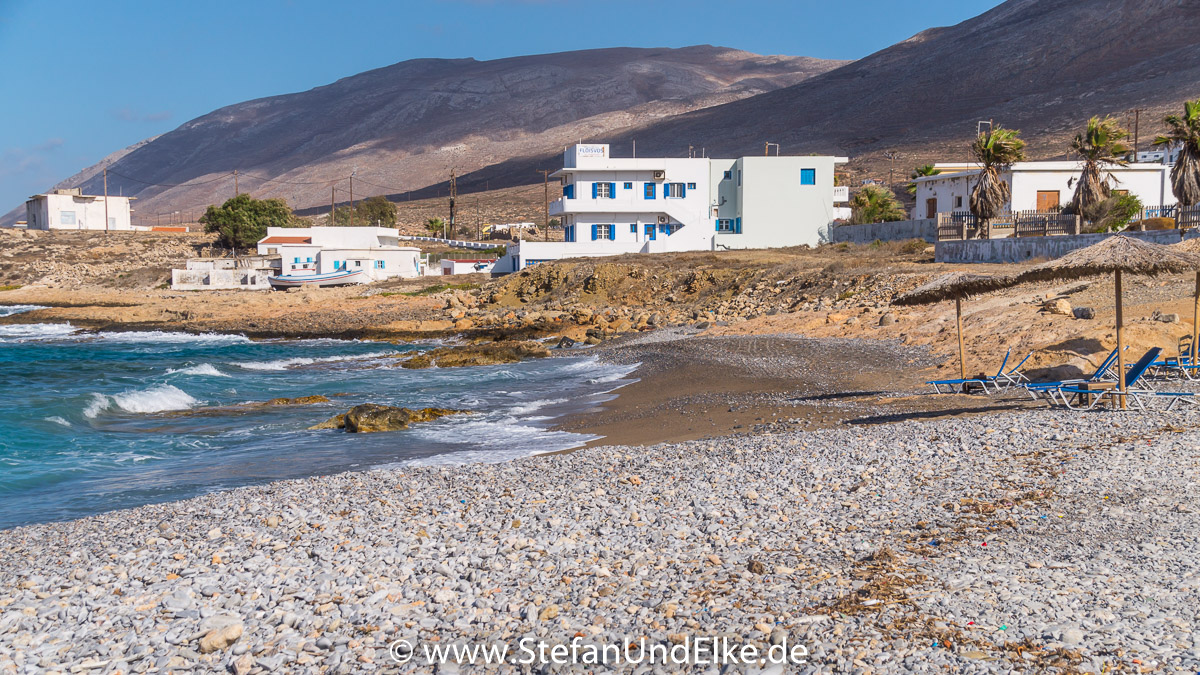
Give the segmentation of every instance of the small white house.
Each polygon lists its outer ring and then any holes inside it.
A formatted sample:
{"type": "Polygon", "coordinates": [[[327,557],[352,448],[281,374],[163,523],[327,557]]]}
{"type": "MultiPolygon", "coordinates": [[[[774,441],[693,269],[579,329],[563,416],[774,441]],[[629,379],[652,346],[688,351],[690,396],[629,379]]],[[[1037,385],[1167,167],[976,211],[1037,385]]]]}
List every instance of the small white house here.
{"type": "MultiPolygon", "coordinates": [[[[1082,171],[1082,163],[1077,161],[1036,161],[1014,163],[1010,170],[1001,173],[1001,178],[1009,184],[1012,196],[1007,211],[1049,211],[1064,206],[1071,200],[1082,171]]],[[[936,218],[937,214],[969,210],[969,196],[978,181],[979,170],[977,166],[957,164],[935,164],[944,173],[915,179],[917,188],[913,219],[936,218]]],[[[1137,163],[1111,169],[1114,190],[1136,196],[1145,207],[1169,206],[1176,203],[1170,184],[1170,166],[1162,163],[1137,163]]]]}
{"type": "Polygon", "coordinates": [[[149,228],[134,228],[131,219],[130,197],[112,196],[83,195],[79,188],[55,190],[51,192],[32,196],[26,203],[26,229],[51,230],[129,230],[149,228]]]}
{"type": "Polygon", "coordinates": [[[562,198],[550,204],[550,215],[561,218],[565,242],[518,241],[496,265],[496,272],[513,272],[542,261],[573,257],[613,256],[622,254],[780,247],[819,244],[830,223],[849,214],[837,204],[849,200],[846,189],[833,186],[835,165],[849,161],[844,157],[812,156],[743,157],[738,159],[685,158],[610,158],[608,144],[579,144],[566,149],[563,168],[553,174],[562,183],[562,198]]]}
{"type": "Polygon", "coordinates": [[[340,270],[362,270],[373,280],[401,277],[409,278],[421,276],[421,253],[419,248],[398,246],[400,232],[395,228],[371,227],[336,227],[282,228],[270,227],[265,238],[258,242],[258,254],[265,256],[280,256],[281,272],[283,276],[299,276],[328,273],[340,270]]]}
{"type": "Polygon", "coordinates": [[[446,275],[486,273],[491,273],[496,263],[497,259],[493,258],[485,259],[454,259],[444,258],[440,261],[441,267],[441,274],[446,275]]]}

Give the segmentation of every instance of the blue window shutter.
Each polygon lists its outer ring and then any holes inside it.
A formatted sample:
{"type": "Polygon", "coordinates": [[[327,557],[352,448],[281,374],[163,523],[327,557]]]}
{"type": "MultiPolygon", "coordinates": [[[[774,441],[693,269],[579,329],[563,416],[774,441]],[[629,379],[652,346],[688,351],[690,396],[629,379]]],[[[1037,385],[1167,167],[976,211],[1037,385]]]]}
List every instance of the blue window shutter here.
{"type": "Polygon", "coordinates": [[[598,196],[598,189],[599,183],[593,182],[592,185],[592,198],[597,200],[598,196]]]}
{"type": "Polygon", "coordinates": [[[608,240],[615,240],[615,233],[616,229],[615,224],[610,224],[608,232],[608,240]]]}
{"type": "Polygon", "coordinates": [[[715,228],[717,232],[720,232],[721,228],[721,223],[719,219],[715,221],[715,228]]]}
{"type": "Polygon", "coordinates": [[[652,200],[656,198],[656,191],[654,183],[646,183],[644,189],[644,195],[646,199],[650,199],[652,200]]]}
{"type": "Polygon", "coordinates": [[[598,224],[592,224],[591,229],[591,239],[594,241],[598,239],[598,224]]]}
{"type": "Polygon", "coordinates": [[[686,184],[681,183],[680,186],[680,195],[681,199],[686,197],[686,191],[687,189],[686,184]]]}
{"type": "Polygon", "coordinates": [[[735,225],[734,229],[735,233],[740,234],[742,231],[742,218],[738,216],[735,220],[735,225]]]}
{"type": "Polygon", "coordinates": [[[609,198],[616,198],[616,192],[615,183],[609,183],[609,198]]]}

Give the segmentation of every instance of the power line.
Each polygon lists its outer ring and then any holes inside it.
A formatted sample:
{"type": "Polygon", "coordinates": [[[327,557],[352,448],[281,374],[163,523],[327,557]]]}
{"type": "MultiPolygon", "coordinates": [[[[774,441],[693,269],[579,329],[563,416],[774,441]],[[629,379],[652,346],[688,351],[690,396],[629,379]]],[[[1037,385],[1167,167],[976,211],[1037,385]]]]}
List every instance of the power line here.
{"type": "Polygon", "coordinates": [[[111,174],[150,186],[163,187],[187,187],[206,184],[226,180],[232,176],[232,173],[225,174],[213,179],[204,181],[178,184],[165,184],[155,183],[124,175],[110,168],[106,171],[111,174]]]}

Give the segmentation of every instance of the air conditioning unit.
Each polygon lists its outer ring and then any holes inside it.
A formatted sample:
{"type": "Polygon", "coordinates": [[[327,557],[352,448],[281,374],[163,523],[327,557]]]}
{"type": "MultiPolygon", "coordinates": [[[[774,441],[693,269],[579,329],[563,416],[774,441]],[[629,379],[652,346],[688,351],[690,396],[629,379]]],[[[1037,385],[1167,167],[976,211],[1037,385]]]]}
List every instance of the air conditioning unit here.
{"type": "Polygon", "coordinates": [[[653,172],[653,176],[654,180],[658,181],[665,180],[665,170],[657,170],[653,172]]]}
{"type": "Polygon", "coordinates": [[[658,215],[658,223],[661,224],[668,224],[669,220],[668,216],[664,215],[660,215],[659,217],[658,215]]]}

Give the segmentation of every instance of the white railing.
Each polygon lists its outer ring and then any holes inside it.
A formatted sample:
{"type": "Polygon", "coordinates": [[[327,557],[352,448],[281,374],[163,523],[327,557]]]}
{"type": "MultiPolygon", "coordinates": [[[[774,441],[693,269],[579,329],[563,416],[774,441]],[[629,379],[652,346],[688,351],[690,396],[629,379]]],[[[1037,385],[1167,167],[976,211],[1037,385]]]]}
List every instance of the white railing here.
{"type": "Polygon", "coordinates": [[[833,202],[836,203],[849,202],[849,186],[833,186],[833,202]]]}
{"type": "Polygon", "coordinates": [[[510,242],[503,240],[498,240],[488,243],[432,237],[408,235],[399,235],[398,239],[409,241],[418,241],[445,244],[453,247],[480,250],[485,250],[501,246],[507,246],[510,242]]]}

